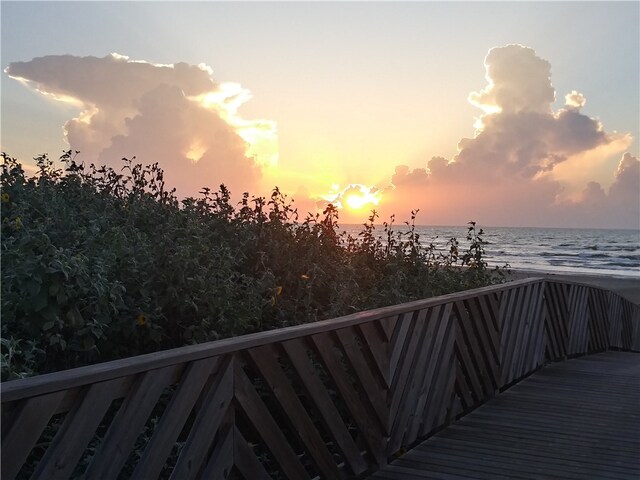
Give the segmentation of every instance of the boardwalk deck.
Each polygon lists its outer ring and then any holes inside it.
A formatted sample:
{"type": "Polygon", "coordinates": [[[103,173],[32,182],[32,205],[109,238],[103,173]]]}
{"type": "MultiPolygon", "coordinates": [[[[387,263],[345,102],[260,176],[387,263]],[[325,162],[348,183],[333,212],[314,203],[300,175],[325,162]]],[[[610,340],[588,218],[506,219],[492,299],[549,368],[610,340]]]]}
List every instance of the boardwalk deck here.
{"type": "Polygon", "coordinates": [[[443,479],[622,479],[636,480],[640,478],[640,355],[636,353],[606,352],[548,366],[513,387],[401,456],[370,478],[382,480],[443,479]]]}
{"type": "Polygon", "coordinates": [[[614,349],[640,353],[640,307],[612,292],[577,283],[527,279],[353,314],[349,316],[152,353],[3,383],[0,394],[1,414],[0,477],[4,480],[132,479],[149,480],[156,478],[186,479],[348,479],[375,472],[406,449],[470,412],[471,416],[395,462],[380,478],[428,478],[551,478],[588,479],[597,477],[640,478],[639,456],[640,355],[613,353],[564,362],[572,357],[614,349]],[[547,362],[563,362],[528,377],[547,362]],[[418,473],[423,466],[441,473],[418,473]],[[525,378],[524,383],[498,393],[525,378]]]}

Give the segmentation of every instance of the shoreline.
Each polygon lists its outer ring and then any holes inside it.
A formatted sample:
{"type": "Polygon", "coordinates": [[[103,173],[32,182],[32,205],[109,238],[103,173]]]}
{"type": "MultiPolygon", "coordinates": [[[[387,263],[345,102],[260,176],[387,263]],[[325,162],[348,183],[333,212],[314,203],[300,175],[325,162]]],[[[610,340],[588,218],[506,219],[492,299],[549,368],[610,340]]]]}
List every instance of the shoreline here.
{"type": "Polygon", "coordinates": [[[509,274],[506,275],[506,280],[511,281],[528,278],[539,277],[562,281],[562,280],[578,282],[595,286],[613,291],[618,294],[636,304],[640,305],[640,275],[636,277],[630,276],[619,276],[598,274],[574,273],[556,273],[532,270],[511,269],[509,274]]]}

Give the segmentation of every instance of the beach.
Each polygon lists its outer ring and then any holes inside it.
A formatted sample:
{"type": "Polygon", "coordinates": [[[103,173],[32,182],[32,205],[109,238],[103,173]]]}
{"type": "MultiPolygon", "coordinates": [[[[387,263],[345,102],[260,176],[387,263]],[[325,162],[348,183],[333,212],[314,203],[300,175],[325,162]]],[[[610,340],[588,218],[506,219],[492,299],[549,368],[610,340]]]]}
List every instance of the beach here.
{"type": "Polygon", "coordinates": [[[613,291],[633,302],[640,305],[640,273],[636,277],[628,276],[602,275],[588,274],[578,274],[572,273],[568,274],[560,273],[556,273],[528,270],[512,270],[507,277],[509,281],[527,278],[547,278],[551,280],[566,281],[571,281],[595,286],[613,291]]]}

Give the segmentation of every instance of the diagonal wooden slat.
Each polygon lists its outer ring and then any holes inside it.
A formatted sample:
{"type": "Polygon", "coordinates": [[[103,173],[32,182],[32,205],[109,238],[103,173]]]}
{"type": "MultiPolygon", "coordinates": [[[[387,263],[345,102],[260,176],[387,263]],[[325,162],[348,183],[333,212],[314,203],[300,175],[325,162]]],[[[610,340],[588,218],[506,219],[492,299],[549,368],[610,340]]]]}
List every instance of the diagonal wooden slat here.
{"type": "Polygon", "coordinates": [[[281,344],[291,360],[294,367],[304,385],[321,414],[326,425],[344,455],[347,462],[353,471],[357,475],[367,470],[367,465],[346,427],[325,387],[312,367],[304,346],[300,340],[291,340],[281,344]]]}
{"type": "MultiPolygon", "coordinates": [[[[412,375],[412,370],[411,366],[415,361],[416,353],[420,347],[426,330],[425,323],[425,319],[429,313],[429,309],[423,309],[413,318],[407,328],[407,335],[404,336],[406,344],[402,347],[403,354],[396,367],[398,372],[394,377],[391,387],[390,404],[389,415],[392,420],[397,416],[405,390],[406,385],[412,375]]],[[[401,345],[396,345],[397,349],[401,345]]]]}
{"type": "Polygon", "coordinates": [[[248,351],[249,355],[265,380],[288,418],[292,423],[295,431],[305,445],[309,453],[316,463],[322,474],[329,478],[340,478],[341,474],[324,442],[286,376],[277,362],[278,353],[273,345],[265,345],[248,351]]]}
{"type": "Polygon", "coordinates": [[[422,425],[431,421],[428,415],[439,407],[434,408],[434,400],[449,384],[447,376],[454,377],[453,370],[448,370],[444,365],[453,355],[454,329],[451,317],[452,304],[446,304],[434,323],[435,330],[433,336],[433,343],[428,356],[422,366],[424,377],[420,389],[420,393],[414,408],[415,412],[412,416],[403,440],[404,444],[410,445],[417,439],[422,425]]]}
{"type": "Polygon", "coordinates": [[[516,371],[523,341],[527,334],[527,323],[524,317],[526,309],[531,299],[532,294],[530,286],[524,286],[510,292],[511,296],[510,310],[507,312],[507,316],[502,323],[501,348],[502,352],[501,363],[502,376],[501,377],[501,387],[507,385],[517,378],[516,371]]]}
{"type": "Polygon", "coordinates": [[[267,472],[251,449],[240,431],[234,426],[233,437],[233,455],[236,467],[246,480],[271,480],[271,476],[267,472]]]}
{"type": "Polygon", "coordinates": [[[235,361],[230,355],[221,360],[220,368],[215,374],[215,379],[208,391],[201,408],[197,412],[193,425],[171,475],[170,480],[184,480],[198,478],[201,468],[206,465],[207,455],[216,432],[229,408],[233,397],[235,361]]]}
{"type": "Polygon", "coordinates": [[[621,320],[621,327],[622,349],[631,349],[634,344],[634,338],[637,342],[638,337],[637,332],[638,325],[637,320],[634,323],[634,314],[630,302],[623,302],[620,314],[621,320]]]}
{"type": "Polygon", "coordinates": [[[544,316],[545,314],[544,324],[546,343],[546,349],[545,351],[546,359],[552,361],[562,359],[566,354],[566,347],[564,343],[566,338],[566,334],[565,321],[566,315],[563,308],[560,303],[560,293],[557,285],[549,282],[545,282],[543,287],[544,309],[544,316]]]}
{"type": "Polygon", "coordinates": [[[239,406],[247,417],[277,461],[282,472],[289,478],[310,479],[309,475],[297,456],[286,437],[263,402],[249,379],[239,364],[234,370],[235,397],[239,406]]]}
{"type": "Polygon", "coordinates": [[[588,352],[596,352],[605,350],[610,343],[608,336],[607,322],[608,306],[608,297],[605,291],[590,289],[588,296],[588,306],[589,316],[588,333],[589,337],[588,344],[588,352]]]}
{"type": "Polygon", "coordinates": [[[608,314],[609,326],[609,334],[610,346],[617,348],[623,348],[622,308],[623,304],[621,297],[610,292],[608,292],[609,304],[608,314]]]}
{"type": "Polygon", "coordinates": [[[116,479],[148,417],[165,387],[169,384],[176,371],[182,366],[170,366],[160,369],[154,370],[141,374],[134,384],[131,391],[122,404],[110,426],[98,450],[84,474],[85,479],[116,479]]]}
{"type": "Polygon", "coordinates": [[[469,317],[463,304],[457,301],[454,305],[454,312],[456,320],[456,341],[455,346],[456,356],[458,360],[457,383],[463,394],[466,406],[465,408],[470,408],[483,401],[486,395],[485,389],[475,357],[479,349],[476,340],[468,335],[472,335],[472,330],[469,317]],[[467,395],[463,393],[466,389],[467,395]]]}
{"type": "Polygon", "coordinates": [[[542,284],[534,284],[522,288],[523,294],[520,298],[521,308],[511,322],[512,332],[505,341],[515,346],[504,350],[509,352],[510,357],[504,359],[502,378],[502,386],[507,385],[538,368],[544,362],[544,326],[542,284]]]}
{"type": "Polygon", "coordinates": [[[579,285],[571,285],[569,289],[569,303],[570,307],[569,324],[569,345],[568,354],[573,355],[581,353],[586,351],[588,335],[587,328],[588,319],[587,304],[587,297],[588,291],[587,287],[579,285]]]}
{"type": "Polygon", "coordinates": [[[529,359],[526,365],[526,371],[521,372],[520,378],[524,375],[530,373],[543,366],[545,361],[546,343],[547,339],[545,333],[545,319],[544,284],[540,283],[537,289],[535,305],[531,317],[533,326],[532,331],[533,341],[530,342],[529,359]]]}
{"type": "Polygon", "coordinates": [[[382,329],[383,334],[384,332],[386,342],[390,342],[392,339],[393,333],[400,316],[398,315],[394,315],[392,316],[386,317],[379,320],[379,324],[382,329]]]}
{"type": "Polygon", "coordinates": [[[1,478],[8,480],[12,479],[17,475],[32,449],[50,420],[58,405],[67,392],[60,391],[51,394],[34,397],[27,400],[16,418],[12,419],[11,425],[3,438],[2,449],[1,478]]]}
{"type": "Polygon", "coordinates": [[[201,360],[188,364],[178,386],[161,418],[134,471],[132,478],[140,480],[151,478],[158,478],[163,467],[184,425],[211,373],[219,364],[219,358],[201,360]]]}
{"type": "Polygon", "coordinates": [[[347,374],[343,369],[338,360],[335,353],[337,347],[329,334],[315,334],[311,338],[331,377],[339,391],[357,426],[363,437],[364,442],[378,465],[386,465],[385,446],[385,434],[374,417],[373,413],[367,410],[362,400],[354,389],[347,374]]]}
{"type": "Polygon", "coordinates": [[[640,305],[633,305],[629,308],[631,308],[630,318],[630,322],[632,326],[631,337],[631,341],[629,344],[629,350],[635,352],[640,352],[640,305]]]}
{"type": "Polygon", "coordinates": [[[382,330],[376,327],[377,322],[372,322],[359,325],[358,327],[367,345],[369,353],[375,362],[377,376],[383,379],[383,380],[387,389],[390,385],[389,370],[389,346],[388,341],[384,339],[380,332],[382,330]]]}
{"type": "Polygon", "coordinates": [[[389,429],[387,418],[388,416],[388,408],[386,404],[386,393],[387,387],[372,374],[376,370],[371,368],[371,364],[367,361],[366,353],[361,349],[357,331],[353,326],[346,329],[340,329],[335,331],[336,335],[347,358],[356,375],[357,379],[365,394],[365,397],[371,405],[386,435],[389,429]]]}
{"type": "MultiPolygon", "coordinates": [[[[290,478],[357,476],[384,465],[400,446],[409,445],[484,402],[506,384],[514,383],[549,360],[560,360],[608,348],[640,350],[640,307],[613,293],[582,284],[533,279],[353,314],[347,317],[128,359],[2,384],[2,477],[24,477],[35,467],[34,478],[64,478],[85,474],[86,478],[115,478],[124,463],[134,479],[166,478],[269,478],[270,474],[290,478]],[[138,435],[146,421],[151,438],[136,465],[138,435]],[[53,418],[59,426],[52,442],[33,448],[49,425],[53,418]],[[98,449],[85,473],[76,465],[94,453],[86,447],[98,449]],[[174,467],[171,452],[181,452],[174,467]],[[161,418],[147,420],[155,412],[161,418]],[[38,464],[23,467],[25,461],[38,464]],[[260,464],[264,454],[268,463],[260,464]]],[[[540,396],[532,392],[531,402],[540,396]]]]}
{"type": "Polygon", "coordinates": [[[446,329],[444,333],[441,357],[438,368],[434,373],[433,385],[431,386],[422,416],[423,420],[420,430],[420,436],[424,436],[428,434],[433,430],[443,425],[454,417],[454,412],[453,414],[455,394],[454,390],[455,386],[455,357],[453,353],[455,341],[455,330],[453,326],[453,322],[450,321],[445,324],[446,329]]]}
{"type": "Polygon", "coordinates": [[[478,371],[482,379],[485,395],[491,396],[499,387],[499,357],[497,353],[499,347],[498,342],[499,335],[492,322],[483,322],[483,310],[479,303],[482,298],[476,298],[463,301],[466,312],[466,315],[462,315],[458,318],[466,317],[464,321],[467,322],[466,328],[469,329],[469,335],[477,340],[474,346],[477,349],[474,354],[478,371]]]}
{"type": "Polygon", "coordinates": [[[222,425],[218,432],[218,441],[210,458],[208,464],[201,477],[210,480],[225,480],[230,474],[234,465],[234,430],[235,416],[233,410],[228,410],[222,425]]]}
{"type": "Polygon", "coordinates": [[[407,374],[408,379],[402,390],[398,387],[395,398],[399,399],[397,408],[390,410],[391,433],[388,443],[387,450],[388,454],[392,454],[399,450],[402,443],[410,416],[418,414],[417,405],[419,399],[420,391],[424,389],[424,378],[423,374],[426,361],[434,347],[436,337],[437,321],[443,309],[439,306],[426,312],[426,318],[422,321],[417,321],[413,336],[420,347],[403,367],[407,374]]]}
{"type": "Polygon", "coordinates": [[[57,479],[66,479],[70,477],[87,445],[93,436],[103,417],[113,400],[112,393],[122,383],[127,381],[126,377],[104,382],[97,383],[87,387],[86,392],[78,398],[74,409],[67,414],[64,421],[34,473],[32,479],[52,480],[57,479]]]}
{"type": "Polygon", "coordinates": [[[404,354],[404,350],[407,348],[407,344],[406,340],[410,330],[414,325],[414,316],[415,312],[409,312],[400,316],[395,323],[395,327],[390,342],[389,349],[391,353],[389,363],[389,368],[390,372],[389,377],[391,384],[394,380],[395,376],[398,371],[398,365],[404,354]]]}

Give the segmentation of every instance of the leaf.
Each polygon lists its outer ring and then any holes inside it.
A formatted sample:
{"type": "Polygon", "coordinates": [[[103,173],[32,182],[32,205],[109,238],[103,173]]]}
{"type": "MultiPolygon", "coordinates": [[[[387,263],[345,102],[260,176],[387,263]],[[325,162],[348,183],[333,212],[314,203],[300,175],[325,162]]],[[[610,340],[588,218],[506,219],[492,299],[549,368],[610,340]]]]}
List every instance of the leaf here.
{"type": "Polygon", "coordinates": [[[31,303],[31,307],[32,311],[38,312],[44,309],[48,304],[48,293],[45,288],[41,288],[38,292],[32,299],[31,303]]]}
{"type": "Polygon", "coordinates": [[[66,317],[69,324],[75,330],[79,329],[84,326],[85,323],[81,313],[75,305],[74,307],[67,312],[66,317]]]}
{"type": "Polygon", "coordinates": [[[83,346],[84,350],[88,350],[92,349],[95,345],[95,341],[93,337],[85,337],[83,340],[83,346]]]}
{"type": "Polygon", "coordinates": [[[55,324],[55,322],[53,321],[47,321],[42,327],[43,331],[47,331],[53,328],[55,324]]]}

